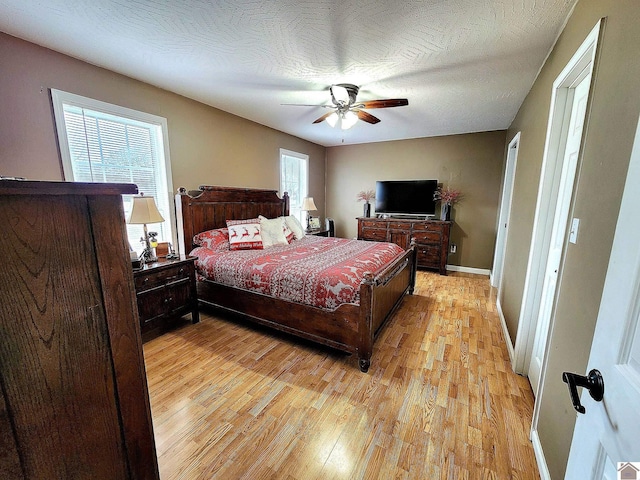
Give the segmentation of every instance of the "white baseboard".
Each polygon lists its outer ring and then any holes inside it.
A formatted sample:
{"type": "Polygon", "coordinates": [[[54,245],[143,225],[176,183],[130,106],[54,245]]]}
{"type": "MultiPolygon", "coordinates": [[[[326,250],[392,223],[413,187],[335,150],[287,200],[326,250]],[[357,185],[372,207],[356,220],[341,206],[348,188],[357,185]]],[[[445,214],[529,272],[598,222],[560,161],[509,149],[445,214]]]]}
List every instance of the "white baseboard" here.
{"type": "Polygon", "coordinates": [[[537,464],[539,471],[541,480],[551,480],[550,472],[549,472],[543,450],[536,430],[532,430],[530,436],[536,459],[537,464]]]}
{"type": "Polygon", "coordinates": [[[508,330],[506,323],[506,320],[503,313],[499,299],[500,298],[496,298],[496,307],[499,318],[501,323],[503,335],[508,352],[512,369],[514,369],[515,363],[515,352],[508,330]]]}
{"type": "Polygon", "coordinates": [[[447,265],[446,268],[449,271],[453,271],[465,273],[475,274],[489,276],[491,272],[489,269],[483,269],[468,267],[453,265],[447,265]]]}

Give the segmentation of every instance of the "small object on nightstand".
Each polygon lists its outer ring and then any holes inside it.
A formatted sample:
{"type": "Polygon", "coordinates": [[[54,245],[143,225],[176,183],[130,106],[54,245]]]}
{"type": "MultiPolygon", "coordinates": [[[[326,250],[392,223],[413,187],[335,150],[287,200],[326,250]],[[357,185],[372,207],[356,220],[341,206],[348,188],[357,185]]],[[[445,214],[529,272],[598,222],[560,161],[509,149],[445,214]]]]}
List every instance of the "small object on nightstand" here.
{"type": "Polygon", "coordinates": [[[312,230],[319,230],[320,228],[320,221],[319,217],[310,217],[309,225],[309,229],[312,230]]]}
{"type": "Polygon", "coordinates": [[[133,270],[138,270],[142,267],[142,263],[139,257],[137,252],[133,250],[130,250],[130,258],[133,270]]]}
{"type": "Polygon", "coordinates": [[[169,243],[169,252],[166,256],[166,259],[169,260],[174,260],[179,258],[179,257],[178,253],[177,255],[171,243],[169,243]]]}
{"type": "Polygon", "coordinates": [[[159,242],[156,247],[156,256],[159,258],[166,258],[169,252],[169,243],[167,242],[159,242]]]}

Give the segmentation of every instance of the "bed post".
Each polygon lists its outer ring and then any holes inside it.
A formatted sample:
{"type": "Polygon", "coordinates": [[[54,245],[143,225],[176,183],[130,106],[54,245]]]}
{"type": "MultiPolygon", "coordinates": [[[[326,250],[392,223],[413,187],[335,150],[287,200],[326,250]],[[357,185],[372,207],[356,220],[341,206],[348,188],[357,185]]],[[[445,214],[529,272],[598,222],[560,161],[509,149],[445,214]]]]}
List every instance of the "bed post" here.
{"type": "Polygon", "coordinates": [[[412,267],[410,280],[408,292],[411,295],[413,295],[416,282],[417,270],[417,247],[416,238],[411,239],[410,247],[412,250],[412,267]]]}
{"type": "Polygon", "coordinates": [[[185,197],[188,197],[186,187],[180,187],[175,196],[175,204],[177,239],[178,241],[177,250],[179,254],[186,255],[190,252],[186,250],[185,241],[185,233],[184,228],[186,219],[187,224],[191,221],[190,218],[185,219],[185,215],[190,215],[191,211],[184,208],[183,203],[185,197]]]}
{"type": "Polygon", "coordinates": [[[288,192],[284,192],[282,197],[283,207],[283,211],[282,215],[287,217],[290,213],[290,198],[288,192]]]}
{"type": "Polygon", "coordinates": [[[366,272],[360,288],[360,300],[361,310],[360,314],[361,318],[360,325],[360,344],[357,350],[359,367],[362,372],[366,373],[370,366],[370,360],[372,355],[375,332],[373,330],[373,320],[374,304],[373,289],[375,284],[374,275],[370,272],[366,272]]]}

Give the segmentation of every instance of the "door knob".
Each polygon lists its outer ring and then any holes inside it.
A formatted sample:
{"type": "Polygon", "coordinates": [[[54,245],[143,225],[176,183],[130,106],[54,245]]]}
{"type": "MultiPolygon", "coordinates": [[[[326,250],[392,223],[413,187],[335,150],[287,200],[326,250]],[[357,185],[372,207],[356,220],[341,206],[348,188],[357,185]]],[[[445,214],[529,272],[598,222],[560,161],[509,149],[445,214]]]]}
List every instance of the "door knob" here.
{"type": "Polygon", "coordinates": [[[578,392],[576,387],[582,387],[587,389],[594,400],[599,402],[603,399],[604,391],[604,381],[600,372],[596,369],[592,369],[587,376],[584,376],[568,372],[563,372],[562,377],[563,382],[567,383],[574,409],[578,412],[584,414],[586,409],[581,404],[578,392]]]}

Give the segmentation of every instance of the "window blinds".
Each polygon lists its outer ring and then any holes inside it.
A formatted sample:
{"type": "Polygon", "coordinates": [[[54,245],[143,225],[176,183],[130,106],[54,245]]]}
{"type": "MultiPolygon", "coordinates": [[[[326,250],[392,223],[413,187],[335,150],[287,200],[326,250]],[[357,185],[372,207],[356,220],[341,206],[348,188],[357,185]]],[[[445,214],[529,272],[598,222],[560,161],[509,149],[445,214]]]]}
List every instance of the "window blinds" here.
{"type": "MultiPolygon", "coordinates": [[[[87,182],[135,183],[141,193],[155,198],[159,210],[165,220],[169,220],[169,200],[167,191],[162,142],[161,126],[67,104],[63,104],[63,110],[74,181],[87,182]]],[[[141,250],[140,238],[143,234],[143,225],[127,225],[130,244],[136,250],[141,250]]],[[[158,232],[160,241],[171,241],[171,235],[168,228],[169,222],[150,225],[149,230],[158,232]]],[[[131,196],[123,196],[126,217],[131,206],[131,196]]]]}

